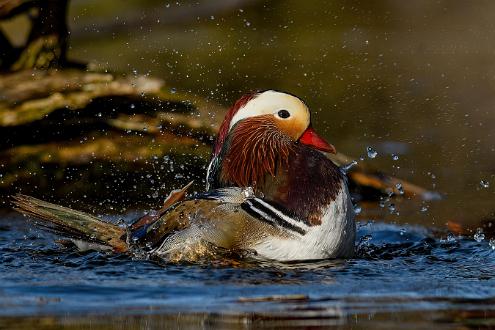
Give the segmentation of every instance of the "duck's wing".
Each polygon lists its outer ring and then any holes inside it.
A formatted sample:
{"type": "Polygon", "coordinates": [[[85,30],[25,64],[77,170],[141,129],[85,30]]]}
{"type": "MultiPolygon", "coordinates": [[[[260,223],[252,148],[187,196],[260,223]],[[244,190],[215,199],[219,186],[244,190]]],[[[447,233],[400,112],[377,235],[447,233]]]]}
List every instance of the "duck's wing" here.
{"type": "Polygon", "coordinates": [[[158,220],[146,228],[146,233],[138,240],[159,255],[168,254],[172,251],[177,251],[195,246],[204,250],[205,243],[225,249],[248,249],[270,236],[285,238],[304,235],[307,228],[303,228],[304,224],[300,224],[281,212],[268,202],[251,194],[240,188],[222,188],[199,195],[179,203],[171,209],[158,220]]]}
{"type": "MultiPolygon", "coordinates": [[[[191,223],[195,226],[209,222],[216,222],[231,217],[231,213],[236,213],[245,199],[241,188],[224,188],[210,191],[190,197],[161,210],[153,215],[139,220],[131,226],[130,236],[131,242],[135,245],[151,249],[155,248],[170,236],[191,227],[191,223]]],[[[231,226],[230,222],[226,221],[226,228],[231,226]]]]}

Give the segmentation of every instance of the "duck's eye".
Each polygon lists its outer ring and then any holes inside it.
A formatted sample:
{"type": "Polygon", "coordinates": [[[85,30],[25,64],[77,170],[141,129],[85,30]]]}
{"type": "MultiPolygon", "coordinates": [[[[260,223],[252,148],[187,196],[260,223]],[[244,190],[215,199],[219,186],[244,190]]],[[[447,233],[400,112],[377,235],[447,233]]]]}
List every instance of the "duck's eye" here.
{"type": "Polygon", "coordinates": [[[281,111],[277,111],[279,112],[277,113],[279,117],[284,119],[290,117],[290,115],[289,111],[285,110],[279,110],[281,111]]]}

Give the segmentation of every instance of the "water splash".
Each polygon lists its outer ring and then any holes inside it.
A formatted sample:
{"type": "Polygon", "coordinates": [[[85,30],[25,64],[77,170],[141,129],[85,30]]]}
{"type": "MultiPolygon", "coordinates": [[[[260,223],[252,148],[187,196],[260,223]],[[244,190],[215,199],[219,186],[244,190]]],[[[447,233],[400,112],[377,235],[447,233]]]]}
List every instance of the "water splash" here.
{"type": "Polygon", "coordinates": [[[368,158],[373,159],[377,157],[378,153],[373,147],[369,146],[366,149],[368,158]]]}
{"type": "Polygon", "coordinates": [[[355,160],[351,161],[349,164],[343,165],[341,166],[340,169],[344,175],[345,174],[350,170],[350,169],[356,165],[357,165],[357,161],[355,160]]]}
{"type": "Polygon", "coordinates": [[[482,228],[477,228],[475,233],[473,237],[477,242],[481,242],[485,239],[485,235],[482,228]]]}
{"type": "Polygon", "coordinates": [[[456,238],[454,234],[450,233],[447,236],[447,242],[452,243],[452,242],[456,242],[456,238]]]}
{"type": "Polygon", "coordinates": [[[254,189],[251,187],[246,187],[243,191],[243,193],[246,199],[254,198],[255,196],[254,189]]]}
{"type": "Polygon", "coordinates": [[[452,244],[450,243],[455,243],[457,240],[454,234],[450,233],[448,233],[446,239],[440,239],[440,242],[443,243],[447,243],[452,244]]]}

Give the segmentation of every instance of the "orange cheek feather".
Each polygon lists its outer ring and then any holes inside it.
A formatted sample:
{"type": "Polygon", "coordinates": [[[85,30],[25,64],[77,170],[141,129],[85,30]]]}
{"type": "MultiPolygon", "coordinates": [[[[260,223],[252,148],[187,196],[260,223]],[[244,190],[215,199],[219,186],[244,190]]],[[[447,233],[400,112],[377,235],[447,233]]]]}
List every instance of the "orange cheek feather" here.
{"type": "Polygon", "coordinates": [[[301,135],[301,132],[304,132],[306,126],[305,122],[304,124],[299,121],[293,120],[276,120],[276,124],[279,129],[283,132],[289,136],[295,141],[297,141],[301,135]]]}

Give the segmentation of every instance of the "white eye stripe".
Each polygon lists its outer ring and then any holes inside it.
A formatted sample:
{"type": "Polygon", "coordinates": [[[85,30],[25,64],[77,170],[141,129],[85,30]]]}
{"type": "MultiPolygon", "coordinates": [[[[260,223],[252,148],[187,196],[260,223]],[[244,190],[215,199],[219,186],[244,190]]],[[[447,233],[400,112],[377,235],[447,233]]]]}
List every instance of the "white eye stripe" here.
{"type": "Polygon", "coordinates": [[[282,119],[286,119],[277,114],[282,110],[288,110],[290,117],[297,116],[298,120],[301,120],[309,125],[309,111],[305,104],[301,100],[294,96],[285,93],[269,90],[258,95],[250,101],[235,114],[230,123],[230,130],[238,121],[248,118],[263,115],[275,115],[282,119]]]}

